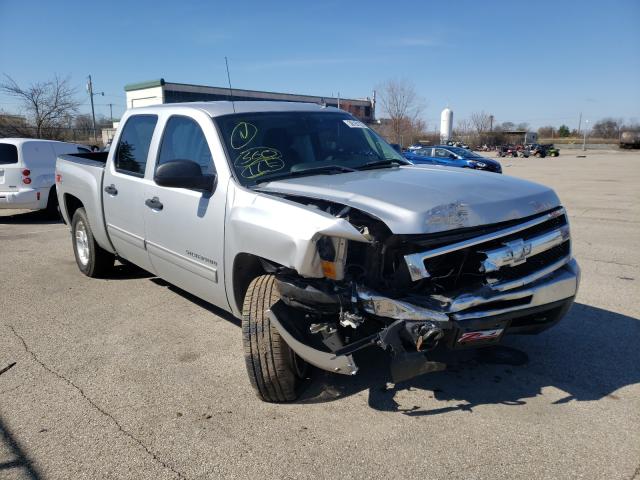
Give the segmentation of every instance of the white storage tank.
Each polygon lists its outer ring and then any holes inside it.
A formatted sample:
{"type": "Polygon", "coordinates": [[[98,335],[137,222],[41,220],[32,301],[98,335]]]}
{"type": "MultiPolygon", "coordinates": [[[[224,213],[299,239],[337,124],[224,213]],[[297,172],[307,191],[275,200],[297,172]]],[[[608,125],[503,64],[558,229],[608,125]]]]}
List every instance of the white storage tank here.
{"type": "Polygon", "coordinates": [[[453,113],[451,109],[445,108],[441,114],[441,124],[440,129],[441,143],[445,143],[451,140],[452,135],[453,117],[453,113]]]}

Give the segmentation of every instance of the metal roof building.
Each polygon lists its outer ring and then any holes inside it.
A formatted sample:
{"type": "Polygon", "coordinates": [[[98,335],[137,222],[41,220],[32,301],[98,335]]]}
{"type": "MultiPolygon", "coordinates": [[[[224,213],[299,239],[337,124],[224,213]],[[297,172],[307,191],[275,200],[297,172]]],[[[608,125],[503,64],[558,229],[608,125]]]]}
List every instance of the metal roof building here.
{"type": "MultiPolygon", "coordinates": [[[[163,79],[125,85],[127,108],[132,108],[158,104],[201,101],[231,100],[231,93],[228,87],[217,87],[167,82],[163,79]]],[[[355,99],[294,94],[240,89],[233,89],[233,100],[309,102],[307,103],[324,103],[328,106],[334,106],[347,111],[365,123],[372,123],[375,119],[375,98],[355,99]]]]}

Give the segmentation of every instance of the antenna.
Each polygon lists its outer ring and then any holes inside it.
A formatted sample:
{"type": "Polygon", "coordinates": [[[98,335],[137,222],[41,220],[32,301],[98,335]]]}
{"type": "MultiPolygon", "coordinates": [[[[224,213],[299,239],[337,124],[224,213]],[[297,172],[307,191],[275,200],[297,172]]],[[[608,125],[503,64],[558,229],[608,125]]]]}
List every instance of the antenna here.
{"type": "Polygon", "coordinates": [[[233,98],[233,92],[231,84],[230,76],[229,71],[228,60],[226,56],[225,57],[226,70],[228,79],[230,95],[230,100],[231,100],[234,113],[236,113],[235,106],[233,98]]]}

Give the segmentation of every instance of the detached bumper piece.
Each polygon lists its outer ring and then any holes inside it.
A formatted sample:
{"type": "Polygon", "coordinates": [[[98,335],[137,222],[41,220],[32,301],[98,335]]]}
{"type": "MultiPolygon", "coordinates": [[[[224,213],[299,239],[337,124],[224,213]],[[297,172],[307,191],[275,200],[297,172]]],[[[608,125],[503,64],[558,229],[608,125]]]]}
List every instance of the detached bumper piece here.
{"type": "Polygon", "coordinates": [[[286,317],[285,306],[278,301],[268,312],[269,319],[275,326],[287,344],[297,355],[310,364],[327,371],[348,375],[355,375],[358,370],[351,355],[337,354],[325,352],[314,348],[297,339],[293,331],[288,330],[284,325],[283,321],[286,317]]]}

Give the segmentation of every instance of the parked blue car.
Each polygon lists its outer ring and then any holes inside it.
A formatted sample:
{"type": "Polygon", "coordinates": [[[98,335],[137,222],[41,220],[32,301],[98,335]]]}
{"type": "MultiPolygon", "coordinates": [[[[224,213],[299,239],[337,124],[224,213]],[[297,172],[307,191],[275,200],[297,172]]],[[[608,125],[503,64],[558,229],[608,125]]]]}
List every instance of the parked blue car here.
{"type": "Polygon", "coordinates": [[[434,146],[424,146],[418,149],[408,150],[402,155],[413,164],[431,164],[455,167],[468,168],[489,171],[497,173],[502,173],[502,169],[500,163],[494,160],[483,157],[469,150],[463,148],[441,145],[434,146]]]}

